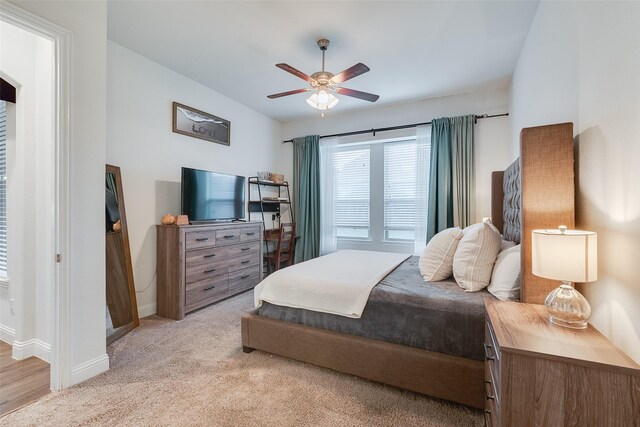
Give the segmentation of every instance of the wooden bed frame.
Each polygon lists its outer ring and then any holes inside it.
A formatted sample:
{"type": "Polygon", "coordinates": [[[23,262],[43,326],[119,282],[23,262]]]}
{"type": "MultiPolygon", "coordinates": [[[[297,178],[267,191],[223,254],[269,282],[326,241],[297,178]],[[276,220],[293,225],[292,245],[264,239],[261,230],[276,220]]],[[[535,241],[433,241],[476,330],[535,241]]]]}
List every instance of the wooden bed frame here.
{"type": "MultiPolygon", "coordinates": [[[[255,312],[244,315],[241,320],[243,351],[248,353],[255,349],[302,361],[371,380],[482,409],[485,403],[484,376],[484,362],[292,323],[259,316],[255,312]]],[[[572,122],[524,129],[520,136],[520,167],[519,220],[521,225],[522,263],[521,298],[523,302],[542,303],[548,292],[558,285],[554,282],[533,276],[531,272],[531,230],[537,228],[556,228],[561,224],[574,228],[574,163],[572,122]]],[[[492,217],[494,224],[502,231],[504,222],[503,211],[505,200],[503,170],[492,174],[492,217]]]]}

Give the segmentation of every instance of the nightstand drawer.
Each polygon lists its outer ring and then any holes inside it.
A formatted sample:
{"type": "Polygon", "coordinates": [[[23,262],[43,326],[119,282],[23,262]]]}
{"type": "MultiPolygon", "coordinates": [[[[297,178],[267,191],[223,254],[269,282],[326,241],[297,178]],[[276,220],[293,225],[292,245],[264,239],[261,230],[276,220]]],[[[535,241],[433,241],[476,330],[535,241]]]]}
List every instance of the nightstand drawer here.
{"type": "Polygon", "coordinates": [[[490,369],[494,382],[496,389],[499,395],[500,367],[500,349],[497,343],[493,329],[490,322],[486,320],[485,325],[485,341],[484,346],[485,358],[487,365],[490,369]]]}

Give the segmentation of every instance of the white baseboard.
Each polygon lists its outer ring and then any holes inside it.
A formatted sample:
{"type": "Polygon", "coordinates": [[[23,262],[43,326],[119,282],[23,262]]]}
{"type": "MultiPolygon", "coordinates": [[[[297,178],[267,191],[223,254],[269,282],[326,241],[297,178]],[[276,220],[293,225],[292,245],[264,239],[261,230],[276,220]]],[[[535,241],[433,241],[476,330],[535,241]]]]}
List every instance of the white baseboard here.
{"type": "Polygon", "coordinates": [[[71,385],[77,384],[108,370],[109,368],[109,359],[107,353],[76,366],[72,368],[71,385]]]}
{"type": "Polygon", "coordinates": [[[15,339],[16,332],[15,329],[9,327],[4,325],[0,324],[0,340],[9,344],[12,344],[15,339]]]}
{"type": "Polygon", "coordinates": [[[34,338],[23,342],[17,341],[14,340],[12,344],[12,358],[20,360],[34,356],[39,358],[44,361],[50,363],[51,357],[51,348],[49,344],[34,338]]]}
{"type": "Polygon", "coordinates": [[[156,314],[157,310],[156,303],[153,303],[142,306],[138,306],[138,312],[139,318],[142,318],[150,316],[156,314]]]}

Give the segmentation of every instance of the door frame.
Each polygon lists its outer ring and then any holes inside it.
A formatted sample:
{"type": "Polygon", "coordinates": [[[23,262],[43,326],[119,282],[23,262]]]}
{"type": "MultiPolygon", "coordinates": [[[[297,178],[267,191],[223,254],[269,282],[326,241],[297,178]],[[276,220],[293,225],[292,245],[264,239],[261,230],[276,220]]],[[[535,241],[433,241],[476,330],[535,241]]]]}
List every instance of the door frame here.
{"type": "Polygon", "coordinates": [[[70,326],[69,315],[70,311],[69,272],[69,167],[71,116],[70,94],[71,90],[70,68],[72,49],[72,33],[68,30],[35,15],[7,2],[0,2],[0,20],[52,41],[54,54],[52,90],[53,95],[52,112],[54,155],[55,192],[54,197],[55,202],[53,227],[55,251],[50,262],[55,263],[54,289],[50,303],[52,315],[52,333],[50,371],[50,388],[55,391],[71,386],[70,339],[70,326]]]}

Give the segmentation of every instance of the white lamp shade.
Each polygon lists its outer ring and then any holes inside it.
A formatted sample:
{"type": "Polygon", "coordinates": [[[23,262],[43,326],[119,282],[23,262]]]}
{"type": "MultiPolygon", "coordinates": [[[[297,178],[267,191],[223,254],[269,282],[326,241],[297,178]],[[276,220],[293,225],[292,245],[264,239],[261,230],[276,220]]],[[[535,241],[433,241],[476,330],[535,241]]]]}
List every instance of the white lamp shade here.
{"type": "Polygon", "coordinates": [[[589,282],[597,280],[597,233],[588,231],[572,230],[562,231],[558,229],[532,230],[532,273],[536,276],[570,282],[589,282]]]}
{"type": "Polygon", "coordinates": [[[325,91],[319,91],[319,93],[314,93],[306,100],[309,105],[319,110],[326,110],[334,107],[340,100],[332,94],[325,91]]]}

